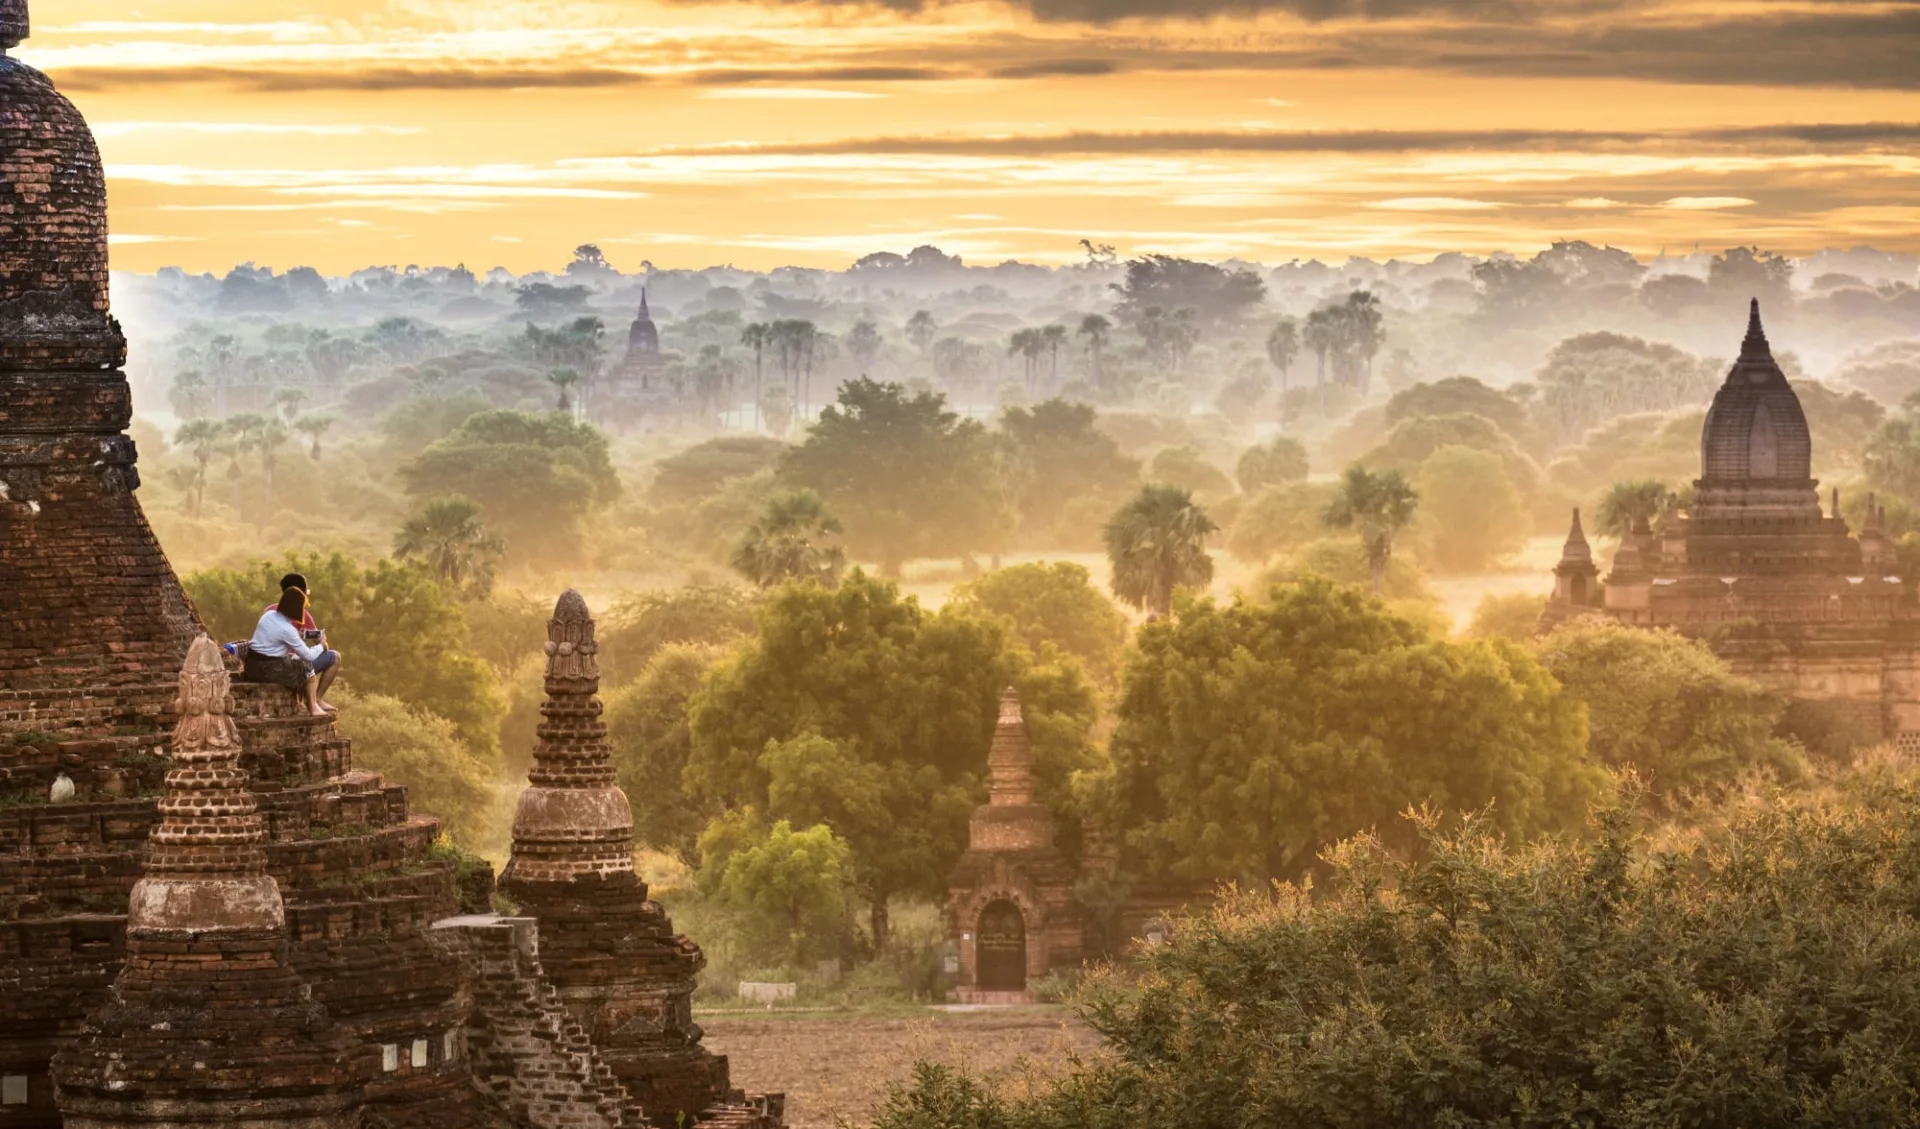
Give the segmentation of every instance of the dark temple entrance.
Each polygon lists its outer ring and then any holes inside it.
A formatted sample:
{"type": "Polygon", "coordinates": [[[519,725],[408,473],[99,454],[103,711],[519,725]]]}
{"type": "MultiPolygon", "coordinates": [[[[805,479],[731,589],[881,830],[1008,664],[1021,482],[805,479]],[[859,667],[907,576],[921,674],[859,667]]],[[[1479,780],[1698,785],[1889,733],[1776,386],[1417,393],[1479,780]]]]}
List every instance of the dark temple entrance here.
{"type": "Polygon", "coordinates": [[[976,935],[976,979],[978,987],[985,990],[1020,991],[1025,989],[1027,964],[1024,920],[1018,907],[1010,901],[1000,900],[989,904],[980,915],[976,935]]]}

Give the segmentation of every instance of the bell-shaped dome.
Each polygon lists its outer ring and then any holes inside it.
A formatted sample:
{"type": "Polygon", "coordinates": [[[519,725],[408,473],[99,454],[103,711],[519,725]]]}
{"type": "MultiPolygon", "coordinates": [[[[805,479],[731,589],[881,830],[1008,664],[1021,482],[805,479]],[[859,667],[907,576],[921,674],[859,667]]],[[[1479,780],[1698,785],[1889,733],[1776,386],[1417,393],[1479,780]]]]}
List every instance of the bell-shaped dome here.
{"type": "Polygon", "coordinates": [[[1723,485],[1744,482],[1772,482],[1797,485],[1811,482],[1811,436],[1803,409],[1787,378],[1774,360],[1762,328],[1757,299],[1752,302],[1748,329],[1740,354],[1714,399],[1702,432],[1702,484],[1723,485]]]}
{"type": "Polygon", "coordinates": [[[33,370],[116,367],[124,358],[124,341],[109,317],[106,195],[102,163],[93,137],[80,113],[42,73],[3,53],[27,33],[27,0],[0,0],[0,367],[33,370]]]}

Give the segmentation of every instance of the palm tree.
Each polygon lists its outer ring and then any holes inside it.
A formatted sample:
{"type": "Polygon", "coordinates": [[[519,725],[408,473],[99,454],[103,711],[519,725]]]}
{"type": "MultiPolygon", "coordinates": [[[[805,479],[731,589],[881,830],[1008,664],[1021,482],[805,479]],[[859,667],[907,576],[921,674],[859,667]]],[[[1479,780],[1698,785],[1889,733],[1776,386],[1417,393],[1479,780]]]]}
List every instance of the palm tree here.
{"type": "Polygon", "coordinates": [[[1099,314],[1090,314],[1083,318],[1078,329],[1078,334],[1087,339],[1089,351],[1091,355],[1095,388],[1103,386],[1103,351],[1111,335],[1112,325],[1109,320],[1099,314]]]}
{"type": "Polygon", "coordinates": [[[1297,357],[1300,345],[1297,324],[1291,317],[1282,317],[1273,328],[1266,339],[1266,350],[1269,360],[1280,373],[1280,403],[1281,425],[1285,423],[1288,386],[1288,376],[1291,365],[1297,357]]]}
{"type": "Polygon", "coordinates": [[[499,537],[488,534],[479,518],[480,506],[468,498],[454,495],[428,501],[423,511],[408,518],[395,538],[394,552],[397,559],[421,558],[434,575],[470,598],[484,599],[490,592],[498,559],[505,551],[505,542],[499,537]]]}
{"type": "Polygon", "coordinates": [[[914,313],[906,324],[905,331],[909,341],[918,349],[923,350],[932,342],[937,330],[937,324],[932,314],[924,309],[914,313]]]}
{"type": "Polygon", "coordinates": [[[1657,480],[1639,480],[1613,483],[1598,507],[1596,533],[1617,538],[1624,537],[1640,523],[1651,523],[1666,507],[1673,494],[1664,483],[1657,480]]]}
{"type": "Polygon", "coordinates": [[[1050,384],[1057,388],[1059,383],[1058,360],[1060,350],[1068,339],[1068,330],[1064,325],[1054,324],[1042,328],[1039,332],[1040,345],[1050,356],[1050,384]]]}
{"type": "Polygon", "coordinates": [[[1173,593],[1179,587],[1199,587],[1211,583],[1214,571],[1212,558],[1205,552],[1205,538],[1219,529],[1186,489],[1162,484],[1148,484],[1106,524],[1104,535],[1112,572],[1111,586],[1118,599],[1162,617],[1170,613],[1173,593]]]}
{"type": "Polygon", "coordinates": [[[207,475],[211,459],[217,450],[224,430],[219,422],[207,419],[193,419],[176,430],[175,443],[191,451],[195,466],[191,482],[193,494],[192,516],[197,518],[201,517],[207,475]]]}
{"type": "Polygon", "coordinates": [[[321,438],[335,421],[334,417],[324,414],[302,416],[294,422],[294,428],[310,439],[310,458],[316,462],[320,461],[322,455],[321,438]]]}
{"type": "Polygon", "coordinates": [[[1384,315],[1375,294],[1366,290],[1355,290],[1348,297],[1345,310],[1351,344],[1363,366],[1360,383],[1360,392],[1364,396],[1370,389],[1373,359],[1384,343],[1384,315]]]}
{"type": "Polygon", "coordinates": [[[1418,505],[1418,493],[1396,469],[1375,474],[1358,465],[1347,467],[1338,493],[1324,516],[1325,523],[1332,528],[1353,528],[1359,532],[1364,553],[1371,572],[1373,590],[1377,595],[1383,589],[1395,537],[1410,523],[1418,505]]]}
{"type": "Polygon", "coordinates": [[[290,432],[286,424],[278,417],[267,417],[253,435],[253,444],[260,454],[263,472],[263,489],[264,505],[261,521],[257,524],[262,527],[271,519],[273,512],[273,474],[277,464],[278,450],[290,439],[290,432]]]}
{"type": "Polygon", "coordinates": [[[1321,411],[1324,417],[1327,409],[1326,388],[1326,362],[1328,352],[1337,345],[1339,336],[1338,315],[1330,308],[1315,309],[1308,317],[1302,339],[1306,348],[1315,353],[1317,360],[1316,386],[1318,391],[1321,411]]]}
{"type": "Polygon", "coordinates": [[[298,417],[300,407],[307,398],[307,393],[302,389],[295,387],[283,387],[275,391],[270,400],[270,404],[282,413],[287,422],[291,423],[298,417]]]}
{"type": "Polygon", "coordinates": [[[753,350],[755,361],[755,387],[754,396],[756,433],[762,428],[761,408],[763,377],[763,364],[764,352],[772,341],[770,327],[763,323],[752,323],[743,328],[740,341],[742,345],[753,350]]]}
{"type": "Polygon", "coordinates": [[[558,398],[557,411],[569,413],[573,411],[573,403],[570,392],[572,388],[580,383],[581,375],[577,370],[570,368],[557,368],[550,371],[546,377],[547,381],[558,389],[558,398]]]}
{"type": "Polygon", "coordinates": [[[766,589],[790,581],[816,579],[829,586],[836,584],[846,564],[846,553],[841,546],[827,541],[842,532],[842,525],[828,511],[822,498],[810,489],[779,494],[770,499],[762,515],[748,529],[732,558],[732,567],[755,585],[766,589]]]}
{"type": "Polygon", "coordinates": [[[1038,331],[1029,328],[1019,330],[1012,334],[1009,340],[1008,355],[1013,356],[1017,355],[1023,357],[1023,373],[1026,386],[1031,390],[1037,359],[1044,347],[1041,341],[1038,331]]]}
{"type": "Polygon", "coordinates": [[[858,363],[861,369],[861,375],[866,375],[882,344],[882,340],[875,324],[871,320],[862,319],[850,329],[845,339],[846,348],[858,363]]]}

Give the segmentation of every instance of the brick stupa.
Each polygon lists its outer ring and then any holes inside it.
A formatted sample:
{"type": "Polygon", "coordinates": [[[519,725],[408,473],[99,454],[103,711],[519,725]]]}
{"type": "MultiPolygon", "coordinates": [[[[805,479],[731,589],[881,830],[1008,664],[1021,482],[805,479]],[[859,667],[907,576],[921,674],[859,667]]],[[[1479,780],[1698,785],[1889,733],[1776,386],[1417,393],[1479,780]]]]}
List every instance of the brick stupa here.
{"type": "Polygon", "coordinates": [[[691,996],[705,957],[694,943],[674,933],[671,922],[633,868],[632,808],[616,781],[601,714],[595,624],[580,593],[570,590],[559,597],[548,631],[544,703],[528,788],[521,794],[514,822],[512,856],[501,878],[501,891],[538,922],[542,965],[566,1006],[592,1037],[600,1055],[655,1125],[672,1126],[739,1097],[729,1091],[727,1061],[701,1046],[701,1031],[691,1018],[691,996]]]}
{"type": "Polygon", "coordinates": [[[1011,686],[1003,693],[988,759],[988,803],[976,809],[970,821],[968,849],[949,878],[948,920],[959,946],[960,980],[954,996],[963,1002],[1005,1003],[1026,1000],[1028,982],[1052,970],[1078,968],[1084,949],[1082,913],[1074,897],[1075,870],[1055,845],[1052,813],[1035,798],[1031,745],[1017,692],[1011,686]]]}
{"type": "Polygon", "coordinates": [[[65,1129],[222,1129],[350,1129],[359,1125],[362,1094],[378,1063],[368,1049],[334,1027],[290,962],[285,910],[278,885],[267,869],[266,832],[243,769],[228,674],[218,647],[203,635],[192,646],[180,675],[172,760],[143,878],[132,889],[127,923],[126,960],[106,1006],[92,1017],[84,1034],[54,1060],[65,1129]]]}

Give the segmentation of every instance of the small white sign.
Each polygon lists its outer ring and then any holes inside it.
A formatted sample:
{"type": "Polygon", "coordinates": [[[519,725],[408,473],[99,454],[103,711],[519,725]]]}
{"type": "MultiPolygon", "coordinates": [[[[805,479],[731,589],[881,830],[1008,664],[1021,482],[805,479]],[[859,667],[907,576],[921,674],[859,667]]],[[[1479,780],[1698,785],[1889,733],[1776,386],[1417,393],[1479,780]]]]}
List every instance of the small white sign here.
{"type": "Polygon", "coordinates": [[[23,1105],[28,1103],[28,1078],[24,1075],[6,1075],[0,1078],[0,1105],[23,1105]]]}
{"type": "Polygon", "coordinates": [[[382,1067],[384,1072],[396,1072],[399,1068],[399,1048],[397,1044],[387,1044],[382,1046],[382,1067]]]}
{"type": "Polygon", "coordinates": [[[422,1068],[428,1065],[429,1046],[427,1038],[413,1040],[410,1057],[411,1066],[415,1068],[422,1068]]]}

